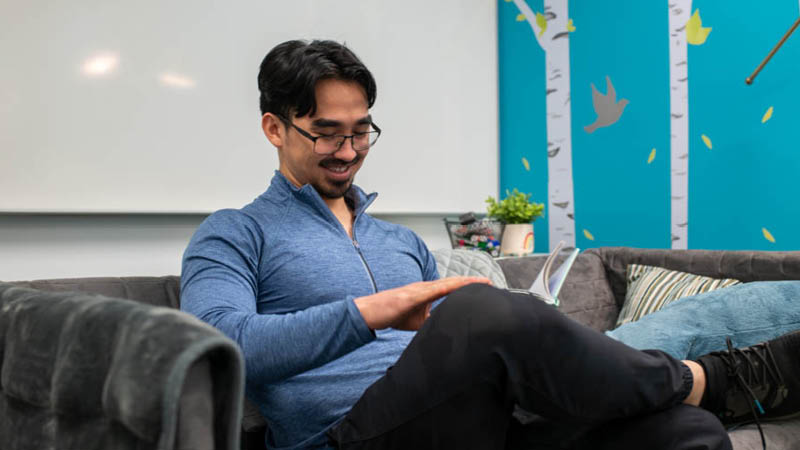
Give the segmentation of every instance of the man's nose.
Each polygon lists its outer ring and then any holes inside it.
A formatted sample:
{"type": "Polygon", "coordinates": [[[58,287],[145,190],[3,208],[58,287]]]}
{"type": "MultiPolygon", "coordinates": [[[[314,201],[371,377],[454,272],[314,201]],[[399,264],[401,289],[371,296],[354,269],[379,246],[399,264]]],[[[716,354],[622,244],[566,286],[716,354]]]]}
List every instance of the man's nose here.
{"type": "Polygon", "coordinates": [[[352,138],[346,138],[342,144],[337,151],[333,153],[336,158],[345,161],[351,161],[356,158],[357,152],[353,149],[352,142],[352,138]]]}

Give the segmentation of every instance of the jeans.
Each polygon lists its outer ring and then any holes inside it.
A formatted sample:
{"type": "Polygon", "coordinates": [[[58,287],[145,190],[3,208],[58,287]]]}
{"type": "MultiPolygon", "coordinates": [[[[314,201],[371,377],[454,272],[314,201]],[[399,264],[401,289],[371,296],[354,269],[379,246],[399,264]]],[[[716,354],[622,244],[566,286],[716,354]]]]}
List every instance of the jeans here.
{"type": "Polygon", "coordinates": [[[745,347],[769,340],[800,328],[800,281],[770,281],[747,283],[682,299],[668,305],[661,310],[605,333],[609,336],[637,349],[659,349],[677,359],[694,359],[711,352],[726,349],[725,338],[730,335],[735,347],[745,347]]]}

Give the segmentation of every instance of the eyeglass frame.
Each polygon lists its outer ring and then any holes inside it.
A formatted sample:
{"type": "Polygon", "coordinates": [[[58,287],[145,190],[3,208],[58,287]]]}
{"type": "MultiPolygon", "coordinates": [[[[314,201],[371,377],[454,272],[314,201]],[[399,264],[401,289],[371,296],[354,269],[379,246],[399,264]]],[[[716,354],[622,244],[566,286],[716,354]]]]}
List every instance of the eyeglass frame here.
{"type": "Polygon", "coordinates": [[[351,147],[354,151],[359,153],[367,151],[376,143],[381,134],[382,130],[374,122],[370,121],[369,124],[377,133],[375,140],[366,148],[357,150],[354,146],[354,138],[356,135],[360,135],[372,133],[372,131],[361,133],[356,133],[349,135],[327,135],[313,136],[307,131],[299,127],[286,117],[280,114],[276,114],[274,115],[293,127],[298,133],[312,141],[313,145],[312,150],[315,154],[322,155],[330,155],[339,151],[342,147],[348,138],[351,140],[351,147]],[[316,141],[321,138],[331,138],[334,137],[343,138],[333,152],[325,153],[319,153],[315,151],[316,145],[316,141]]]}

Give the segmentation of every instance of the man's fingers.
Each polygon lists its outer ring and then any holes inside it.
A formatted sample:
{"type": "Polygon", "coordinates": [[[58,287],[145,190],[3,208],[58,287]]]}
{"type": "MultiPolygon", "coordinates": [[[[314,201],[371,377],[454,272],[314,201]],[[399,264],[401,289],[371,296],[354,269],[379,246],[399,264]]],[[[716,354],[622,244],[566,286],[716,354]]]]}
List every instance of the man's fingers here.
{"type": "Polygon", "coordinates": [[[440,282],[449,288],[455,287],[456,288],[465,286],[469,284],[478,283],[491,284],[491,282],[488,278],[482,277],[450,277],[438,280],[436,282],[440,282]]]}
{"type": "Polygon", "coordinates": [[[483,277],[467,277],[461,276],[459,277],[450,277],[441,279],[426,283],[428,288],[430,289],[430,294],[435,296],[434,300],[446,295],[460,288],[470,284],[476,283],[491,284],[491,281],[483,277]]]}

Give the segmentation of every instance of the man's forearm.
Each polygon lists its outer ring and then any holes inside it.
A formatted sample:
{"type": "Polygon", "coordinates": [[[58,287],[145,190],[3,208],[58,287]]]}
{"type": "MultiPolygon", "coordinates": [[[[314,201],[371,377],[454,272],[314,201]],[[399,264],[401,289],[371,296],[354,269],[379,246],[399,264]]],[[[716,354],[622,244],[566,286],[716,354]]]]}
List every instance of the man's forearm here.
{"type": "Polygon", "coordinates": [[[270,383],[287,378],[323,365],[373,340],[375,336],[365,323],[353,301],[348,299],[312,307],[304,310],[286,314],[262,314],[220,309],[203,314],[201,318],[217,328],[237,342],[244,354],[248,379],[257,380],[261,383],[270,383]]]}

